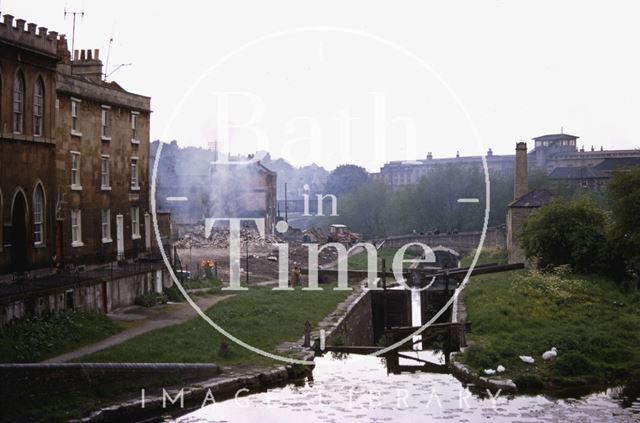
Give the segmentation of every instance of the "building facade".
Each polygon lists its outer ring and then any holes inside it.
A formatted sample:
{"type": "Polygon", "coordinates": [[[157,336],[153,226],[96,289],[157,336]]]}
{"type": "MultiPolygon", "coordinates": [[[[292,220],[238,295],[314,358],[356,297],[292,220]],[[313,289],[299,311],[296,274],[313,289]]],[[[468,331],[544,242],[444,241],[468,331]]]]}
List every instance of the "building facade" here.
{"type": "MultiPolygon", "coordinates": [[[[541,169],[553,180],[575,183],[593,189],[597,189],[605,185],[614,171],[640,165],[640,150],[605,150],[602,146],[598,152],[592,146],[590,151],[577,147],[578,136],[562,133],[545,135],[533,138],[535,148],[528,153],[528,169],[541,169]]],[[[451,158],[434,159],[430,152],[425,159],[410,161],[393,161],[385,164],[378,173],[371,173],[370,177],[387,185],[396,188],[415,184],[436,169],[448,166],[456,166],[483,169],[482,156],[458,156],[451,158]]],[[[485,157],[489,174],[514,174],[515,155],[495,155],[490,148],[485,157]]]]}
{"type": "MultiPolygon", "coordinates": [[[[453,158],[434,158],[432,153],[428,153],[427,158],[414,161],[392,161],[384,165],[378,173],[370,173],[371,179],[392,187],[397,188],[416,184],[423,178],[427,177],[433,171],[450,166],[454,166],[472,169],[483,170],[483,160],[481,156],[461,156],[458,154],[453,158]]],[[[489,172],[495,174],[512,173],[514,168],[514,155],[494,155],[492,149],[489,149],[485,157],[489,172]]]]}
{"type": "MultiPolygon", "coordinates": [[[[128,92],[114,82],[105,82],[98,50],[75,51],[72,59],[64,35],[5,14],[0,23],[0,223],[0,325],[28,314],[67,308],[82,308],[106,312],[113,308],[133,303],[135,296],[151,290],[159,290],[170,283],[160,263],[152,257],[157,249],[152,235],[149,205],[149,136],[150,98],[128,92]]],[[[161,228],[170,228],[169,215],[162,215],[161,228]]]]}

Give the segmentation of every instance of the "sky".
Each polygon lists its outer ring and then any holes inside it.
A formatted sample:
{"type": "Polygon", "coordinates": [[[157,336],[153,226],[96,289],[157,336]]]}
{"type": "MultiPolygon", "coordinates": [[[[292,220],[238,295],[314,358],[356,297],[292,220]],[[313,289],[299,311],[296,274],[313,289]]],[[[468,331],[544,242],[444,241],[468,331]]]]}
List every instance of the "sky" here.
{"type": "Polygon", "coordinates": [[[162,1],[1,0],[0,11],[72,36],[72,18],[63,11],[85,11],[76,23],[76,49],[99,48],[104,63],[110,46],[107,74],[127,62],[109,77],[128,90],[152,97],[151,139],[177,140],[180,145],[207,146],[216,139],[220,149],[237,155],[264,149],[297,165],[316,163],[331,169],[342,163],[356,163],[373,172],[387,161],[422,159],[429,151],[436,157],[485,154],[489,147],[496,154],[512,154],[518,140],[530,141],[532,137],[562,131],[579,136],[578,146],[612,149],[640,148],[640,60],[637,54],[640,26],[636,24],[640,7],[636,2],[536,1],[377,2],[373,1],[253,1],[162,1]]]}

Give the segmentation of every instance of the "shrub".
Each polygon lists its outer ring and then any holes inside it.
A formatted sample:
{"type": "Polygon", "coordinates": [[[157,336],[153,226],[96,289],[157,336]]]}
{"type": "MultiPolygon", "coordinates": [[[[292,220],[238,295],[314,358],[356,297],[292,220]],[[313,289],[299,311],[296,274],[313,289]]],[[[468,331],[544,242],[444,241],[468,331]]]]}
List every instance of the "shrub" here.
{"type": "Polygon", "coordinates": [[[597,260],[607,248],[606,241],[607,217],[604,212],[585,199],[570,200],[555,200],[548,205],[533,212],[524,223],[519,238],[523,248],[528,258],[537,259],[539,267],[546,269],[569,264],[574,271],[585,273],[602,269],[603,264],[597,260]]]}
{"type": "Polygon", "coordinates": [[[166,288],[164,288],[164,293],[167,297],[168,301],[175,302],[181,302],[185,301],[185,298],[175,284],[170,287],[166,288]]]}
{"type": "Polygon", "coordinates": [[[167,302],[167,295],[154,292],[149,292],[151,293],[147,293],[139,295],[134,300],[135,304],[146,307],[151,307],[158,304],[163,304],[167,302]]]}

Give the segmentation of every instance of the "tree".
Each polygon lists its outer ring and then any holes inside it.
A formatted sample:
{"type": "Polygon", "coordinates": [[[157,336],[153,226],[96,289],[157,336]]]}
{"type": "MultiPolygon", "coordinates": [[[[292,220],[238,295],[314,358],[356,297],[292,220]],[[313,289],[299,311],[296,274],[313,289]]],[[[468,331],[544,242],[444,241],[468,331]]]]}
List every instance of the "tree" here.
{"type": "Polygon", "coordinates": [[[612,239],[611,244],[616,246],[623,258],[629,270],[633,272],[637,278],[640,273],[640,168],[633,168],[635,169],[616,172],[609,183],[608,188],[612,204],[613,218],[614,222],[611,233],[612,239]]]}
{"type": "Polygon", "coordinates": [[[336,167],[328,176],[325,188],[326,194],[332,194],[339,195],[353,192],[368,181],[368,173],[364,168],[356,165],[347,164],[336,167]]]}
{"type": "Polygon", "coordinates": [[[546,206],[534,211],[524,223],[523,228],[519,236],[520,242],[528,258],[538,260],[538,265],[542,268],[549,268],[569,263],[574,271],[579,272],[602,271],[604,264],[601,259],[607,247],[606,239],[607,217],[604,212],[585,199],[576,200],[555,200],[546,206]]]}

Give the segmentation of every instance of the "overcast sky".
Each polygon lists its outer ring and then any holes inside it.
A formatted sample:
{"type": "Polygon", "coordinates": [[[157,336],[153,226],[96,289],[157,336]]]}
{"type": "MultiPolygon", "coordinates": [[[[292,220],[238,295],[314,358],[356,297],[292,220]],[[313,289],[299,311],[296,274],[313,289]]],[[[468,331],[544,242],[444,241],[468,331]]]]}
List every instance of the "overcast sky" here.
{"type": "Polygon", "coordinates": [[[125,89],[152,97],[151,138],[203,146],[221,136],[221,93],[240,92],[231,96],[228,121],[236,126],[256,117],[253,127],[231,129],[229,140],[231,153],[246,153],[265,146],[274,155],[298,164],[314,162],[330,168],[349,161],[374,170],[388,160],[424,158],[430,150],[436,157],[478,154],[491,147],[495,153],[512,153],[516,141],[561,131],[580,136],[579,145],[612,148],[636,148],[640,146],[640,77],[638,7],[636,2],[479,1],[459,2],[284,1],[254,2],[151,1],[1,0],[0,10],[71,36],[71,17],[64,18],[63,9],[86,12],[83,19],[77,21],[76,48],[101,48],[101,58],[106,61],[109,38],[113,35],[108,71],[123,63],[132,63],[111,75],[125,89]],[[467,114],[475,125],[485,146],[479,147],[467,114]],[[227,55],[226,60],[215,68],[211,67],[227,55]],[[342,28],[338,32],[317,27],[342,28]],[[413,125],[416,145],[411,144],[413,125]],[[384,119],[378,119],[384,105],[384,119]],[[256,133],[264,134],[258,143],[256,133]]]}

